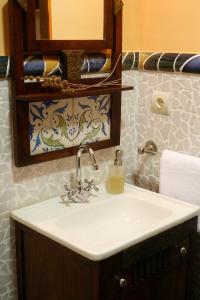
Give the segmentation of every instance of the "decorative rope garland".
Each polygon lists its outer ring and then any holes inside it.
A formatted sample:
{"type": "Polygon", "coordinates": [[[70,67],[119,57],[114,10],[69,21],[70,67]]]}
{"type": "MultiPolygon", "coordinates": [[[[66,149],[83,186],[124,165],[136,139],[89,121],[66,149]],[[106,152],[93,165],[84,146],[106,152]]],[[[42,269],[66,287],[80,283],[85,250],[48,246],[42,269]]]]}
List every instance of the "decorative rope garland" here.
{"type": "Polygon", "coordinates": [[[81,91],[85,91],[94,88],[103,88],[111,86],[116,86],[121,85],[121,79],[111,80],[113,81],[108,81],[109,79],[114,73],[119,63],[121,56],[121,54],[120,54],[112,71],[105,79],[95,84],[91,85],[87,85],[69,82],[68,80],[62,80],[61,77],[54,75],[50,77],[44,76],[39,76],[33,77],[35,76],[26,76],[25,75],[24,80],[31,80],[31,81],[35,80],[40,83],[41,79],[43,80],[42,87],[46,88],[47,87],[58,89],[64,94],[75,94],[81,91]]]}
{"type": "Polygon", "coordinates": [[[73,94],[77,93],[81,91],[85,91],[89,89],[96,88],[94,87],[99,88],[111,86],[121,85],[121,80],[119,79],[111,81],[108,81],[108,80],[114,73],[120,60],[121,56],[121,54],[120,54],[112,71],[105,79],[93,85],[76,84],[68,81],[69,80],[61,80],[61,78],[54,75],[55,76],[45,78],[43,83],[42,86],[45,87],[50,87],[58,89],[64,94],[73,94]]]}

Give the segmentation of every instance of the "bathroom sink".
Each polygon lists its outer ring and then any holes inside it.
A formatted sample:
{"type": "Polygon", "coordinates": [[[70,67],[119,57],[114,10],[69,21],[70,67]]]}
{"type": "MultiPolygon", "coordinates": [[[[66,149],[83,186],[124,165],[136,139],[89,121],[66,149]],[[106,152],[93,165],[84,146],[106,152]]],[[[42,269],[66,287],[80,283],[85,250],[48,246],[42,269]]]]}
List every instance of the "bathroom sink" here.
{"type": "Polygon", "coordinates": [[[16,210],[11,213],[12,218],[21,223],[65,246],[91,260],[97,261],[107,258],[123,250],[157,234],[162,232],[191,218],[198,215],[199,211],[199,207],[158,194],[127,184],[125,184],[125,193],[117,195],[110,195],[106,193],[103,185],[100,185],[100,190],[98,193],[91,195],[87,203],[66,204],[58,197],[23,208],[16,210]]]}

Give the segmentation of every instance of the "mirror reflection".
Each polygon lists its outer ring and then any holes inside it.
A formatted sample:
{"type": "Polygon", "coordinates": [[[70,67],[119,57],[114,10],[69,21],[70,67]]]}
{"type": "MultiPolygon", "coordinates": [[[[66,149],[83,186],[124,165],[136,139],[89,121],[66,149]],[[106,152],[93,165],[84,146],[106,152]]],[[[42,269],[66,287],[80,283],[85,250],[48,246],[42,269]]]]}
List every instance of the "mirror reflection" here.
{"type": "Polygon", "coordinates": [[[71,0],[39,0],[36,6],[35,16],[36,24],[36,39],[39,40],[103,40],[104,36],[104,0],[77,0],[79,1],[71,0]]]}

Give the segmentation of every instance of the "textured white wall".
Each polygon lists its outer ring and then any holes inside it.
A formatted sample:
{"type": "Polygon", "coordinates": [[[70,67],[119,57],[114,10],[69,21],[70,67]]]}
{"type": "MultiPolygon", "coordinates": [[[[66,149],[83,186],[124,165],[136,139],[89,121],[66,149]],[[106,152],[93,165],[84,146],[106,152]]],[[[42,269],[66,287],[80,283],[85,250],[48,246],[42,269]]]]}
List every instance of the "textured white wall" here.
{"type": "MultiPolygon", "coordinates": [[[[63,193],[63,187],[66,182],[75,171],[75,157],[71,158],[62,159],[32,166],[20,168],[14,167],[12,159],[11,142],[11,135],[9,106],[8,85],[8,81],[0,81],[0,300],[17,299],[16,294],[16,278],[14,247],[14,238],[13,225],[10,219],[10,211],[17,208],[29,205],[38,201],[42,201],[55,196],[59,195],[63,193]]],[[[138,72],[124,72],[124,83],[135,86],[135,91],[124,92],[122,103],[122,121],[121,146],[124,152],[124,161],[126,169],[127,181],[131,182],[133,171],[136,165],[136,156],[137,136],[136,131],[137,97],[137,82],[138,72]]],[[[104,182],[108,164],[113,160],[114,150],[113,148],[96,152],[97,160],[100,165],[100,171],[94,175],[87,163],[87,156],[83,160],[84,168],[83,172],[85,176],[95,176],[98,182],[104,182]]]]}
{"type": "Polygon", "coordinates": [[[154,191],[158,191],[159,181],[160,155],[164,149],[169,149],[200,157],[200,79],[199,75],[184,75],[169,73],[147,72],[139,72],[139,91],[138,95],[139,99],[137,132],[138,134],[138,143],[140,146],[144,145],[146,141],[150,139],[154,141],[157,145],[160,153],[156,156],[146,155],[138,155],[138,164],[137,171],[135,174],[135,182],[142,187],[147,188],[154,191]],[[170,92],[169,103],[170,115],[166,116],[154,114],[150,111],[152,95],[155,90],[167,92],[170,92]]]}

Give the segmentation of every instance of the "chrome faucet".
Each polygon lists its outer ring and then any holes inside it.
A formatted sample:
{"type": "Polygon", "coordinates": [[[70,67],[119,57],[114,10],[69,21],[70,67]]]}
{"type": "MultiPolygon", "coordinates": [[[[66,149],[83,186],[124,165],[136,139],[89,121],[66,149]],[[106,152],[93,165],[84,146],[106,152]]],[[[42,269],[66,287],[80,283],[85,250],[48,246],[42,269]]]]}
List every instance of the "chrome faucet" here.
{"type": "Polygon", "coordinates": [[[77,185],[80,189],[82,187],[82,183],[81,166],[81,155],[84,151],[88,153],[92,164],[92,169],[94,170],[98,170],[99,168],[96,162],[96,159],[93,150],[89,147],[85,145],[81,145],[78,150],[77,152],[76,159],[76,179],[77,185]]]}
{"type": "Polygon", "coordinates": [[[76,177],[75,184],[70,189],[66,184],[65,187],[66,192],[62,197],[63,201],[70,202],[80,203],[81,202],[87,202],[91,191],[93,190],[98,191],[98,189],[95,184],[94,180],[88,181],[90,180],[85,179],[84,181],[82,180],[81,167],[81,156],[83,152],[84,152],[88,153],[92,164],[92,169],[94,170],[98,170],[99,168],[96,162],[96,159],[94,153],[92,149],[86,145],[80,145],[76,155],[76,177]]]}

